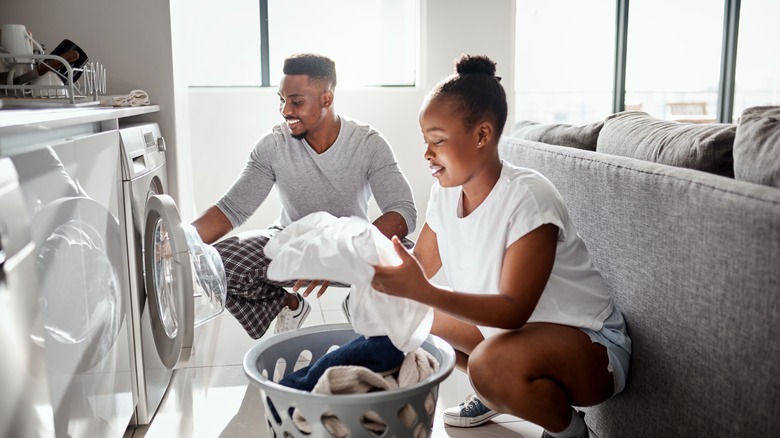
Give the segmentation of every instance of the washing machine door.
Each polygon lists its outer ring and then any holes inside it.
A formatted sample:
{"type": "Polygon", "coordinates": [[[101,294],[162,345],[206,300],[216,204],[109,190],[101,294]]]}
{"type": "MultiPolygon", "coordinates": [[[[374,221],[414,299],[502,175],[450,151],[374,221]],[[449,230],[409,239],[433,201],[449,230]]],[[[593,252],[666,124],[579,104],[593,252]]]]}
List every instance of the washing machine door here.
{"type": "Polygon", "coordinates": [[[193,278],[188,246],[179,213],[172,198],[167,195],[161,194],[148,197],[146,206],[144,240],[144,254],[145,280],[153,333],[157,351],[163,364],[170,369],[184,367],[192,354],[194,323],[193,278]]]}

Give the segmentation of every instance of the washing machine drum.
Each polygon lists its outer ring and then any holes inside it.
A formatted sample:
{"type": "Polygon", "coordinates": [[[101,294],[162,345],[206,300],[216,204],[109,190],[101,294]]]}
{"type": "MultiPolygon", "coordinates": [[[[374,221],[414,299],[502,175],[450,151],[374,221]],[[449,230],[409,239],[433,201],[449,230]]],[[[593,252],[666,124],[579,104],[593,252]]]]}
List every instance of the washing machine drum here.
{"type": "Polygon", "coordinates": [[[46,350],[59,359],[51,365],[69,373],[82,373],[91,369],[109,355],[117,340],[125,313],[125,300],[122,287],[124,283],[113,263],[123,260],[119,222],[105,207],[90,198],[81,197],[59,199],[50,203],[34,216],[32,221],[33,237],[38,250],[37,257],[38,270],[41,275],[40,307],[42,316],[46,350]]]}
{"type": "Polygon", "coordinates": [[[173,199],[167,195],[155,195],[148,198],[144,236],[144,256],[146,288],[152,322],[152,329],[158,353],[163,363],[169,368],[178,368],[185,365],[190,355],[194,328],[216,317],[224,310],[226,291],[226,280],[224,266],[216,249],[203,243],[197,232],[191,225],[182,223],[173,199]]]}

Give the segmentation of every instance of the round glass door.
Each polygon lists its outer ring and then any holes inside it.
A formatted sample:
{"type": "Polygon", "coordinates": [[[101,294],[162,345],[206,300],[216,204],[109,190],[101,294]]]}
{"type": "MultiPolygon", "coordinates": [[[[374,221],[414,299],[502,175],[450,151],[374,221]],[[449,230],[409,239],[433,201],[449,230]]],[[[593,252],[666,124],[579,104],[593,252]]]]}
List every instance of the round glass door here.
{"type": "Polygon", "coordinates": [[[154,251],[156,252],[153,265],[152,275],[157,293],[157,311],[165,333],[171,339],[175,339],[178,333],[178,312],[176,306],[176,283],[175,261],[172,256],[173,252],[170,234],[166,224],[162,219],[157,219],[153,231],[154,251]]]}
{"type": "Polygon", "coordinates": [[[167,195],[154,195],[147,200],[144,242],[144,259],[146,288],[154,338],[157,351],[164,365],[171,369],[183,367],[188,361],[192,351],[194,324],[194,311],[192,274],[190,256],[186,239],[178,211],[172,198],[167,195]]]}

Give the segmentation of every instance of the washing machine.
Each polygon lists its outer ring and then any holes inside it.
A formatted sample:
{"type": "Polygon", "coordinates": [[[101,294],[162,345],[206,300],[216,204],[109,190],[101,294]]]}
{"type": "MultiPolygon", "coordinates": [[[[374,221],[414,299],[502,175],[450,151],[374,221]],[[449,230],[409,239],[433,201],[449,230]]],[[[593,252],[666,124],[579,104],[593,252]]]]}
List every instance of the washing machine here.
{"type": "Polygon", "coordinates": [[[174,201],[167,193],[166,148],[165,141],[156,123],[121,124],[120,129],[123,180],[124,230],[128,252],[131,297],[130,313],[135,371],[134,380],[137,402],[133,425],[144,425],[150,423],[172,381],[175,370],[185,367],[193,353],[195,328],[218,316],[224,308],[224,290],[218,295],[201,287],[210,280],[201,263],[204,259],[194,235],[194,228],[182,222],[174,201]]]}
{"type": "Polygon", "coordinates": [[[15,168],[9,158],[0,158],[0,352],[0,387],[4,393],[0,400],[0,437],[54,437],[53,416],[49,392],[43,345],[35,340],[42,340],[42,329],[38,309],[38,290],[35,259],[35,247],[32,239],[29,220],[19,185],[15,168]]]}
{"type": "Polygon", "coordinates": [[[34,244],[35,278],[37,282],[36,304],[42,330],[34,336],[34,341],[42,346],[53,419],[54,434],[58,437],[123,437],[134,408],[127,313],[129,294],[126,250],[119,220],[120,216],[121,183],[119,160],[119,139],[116,130],[63,139],[48,145],[21,150],[9,157],[18,174],[19,185],[34,244]]]}

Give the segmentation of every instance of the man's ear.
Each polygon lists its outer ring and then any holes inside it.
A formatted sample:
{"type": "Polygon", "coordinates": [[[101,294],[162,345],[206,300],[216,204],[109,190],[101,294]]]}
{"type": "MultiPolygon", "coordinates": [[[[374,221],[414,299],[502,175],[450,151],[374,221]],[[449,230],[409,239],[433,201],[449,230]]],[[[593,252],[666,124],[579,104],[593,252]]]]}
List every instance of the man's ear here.
{"type": "Polygon", "coordinates": [[[478,147],[482,147],[490,143],[494,135],[494,132],[492,124],[486,121],[484,121],[478,124],[477,130],[478,142],[478,147]]]}
{"type": "Polygon", "coordinates": [[[323,92],[321,101],[323,107],[328,107],[332,106],[333,102],[333,98],[334,96],[332,90],[327,89],[323,92]]]}

